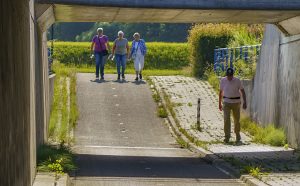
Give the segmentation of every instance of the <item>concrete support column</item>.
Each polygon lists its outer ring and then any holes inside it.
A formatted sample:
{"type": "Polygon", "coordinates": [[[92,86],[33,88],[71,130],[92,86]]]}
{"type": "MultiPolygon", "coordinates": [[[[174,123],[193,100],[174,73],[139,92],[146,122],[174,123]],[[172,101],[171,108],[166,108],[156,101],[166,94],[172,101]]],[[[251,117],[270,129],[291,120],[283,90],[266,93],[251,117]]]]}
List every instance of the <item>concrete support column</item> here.
{"type": "Polygon", "coordinates": [[[0,126],[0,173],[1,177],[0,181],[0,185],[11,186],[21,185],[23,186],[32,185],[35,174],[35,120],[35,89],[34,85],[35,81],[34,73],[35,59],[34,26],[34,19],[33,0],[10,0],[10,1],[0,1],[0,18],[1,22],[0,29],[1,40],[0,45],[0,126]]]}
{"type": "Polygon", "coordinates": [[[55,22],[53,11],[53,7],[50,5],[38,5],[37,3],[35,10],[36,14],[37,26],[37,36],[38,54],[36,62],[36,71],[35,75],[36,79],[36,99],[40,103],[36,105],[36,111],[37,131],[36,135],[37,139],[37,146],[41,145],[47,141],[48,127],[50,115],[50,109],[49,86],[48,62],[47,39],[47,29],[55,22]]]}

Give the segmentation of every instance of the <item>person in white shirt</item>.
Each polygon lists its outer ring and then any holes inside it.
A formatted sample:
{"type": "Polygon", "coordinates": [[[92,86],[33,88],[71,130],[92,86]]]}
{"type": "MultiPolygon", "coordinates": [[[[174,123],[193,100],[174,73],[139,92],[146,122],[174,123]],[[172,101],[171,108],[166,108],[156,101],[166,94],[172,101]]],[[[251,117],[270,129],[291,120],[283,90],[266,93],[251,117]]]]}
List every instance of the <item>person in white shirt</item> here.
{"type": "Polygon", "coordinates": [[[230,115],[231,111],[233,112],[234,124],[234,131],[236,135],[236,141],[238,144],[241,140],[240,131],[240,114],[241,96],[242,94],[243,102],[243,109],[246,109],[247,107],[246,95],[243,87],[241,81],[237,78],[233,76],[234,72],[233,68],[228,68],[226,72],[226,77],[222,78],[220,83],[219,102],[219,110],[224,112],[224,129],[225,137],[224,142],[227,143],[229,142],[231,130],[231,124],[230,115]],[[222,99],[223,101],[223,106],[222,103],[222,99]]]}

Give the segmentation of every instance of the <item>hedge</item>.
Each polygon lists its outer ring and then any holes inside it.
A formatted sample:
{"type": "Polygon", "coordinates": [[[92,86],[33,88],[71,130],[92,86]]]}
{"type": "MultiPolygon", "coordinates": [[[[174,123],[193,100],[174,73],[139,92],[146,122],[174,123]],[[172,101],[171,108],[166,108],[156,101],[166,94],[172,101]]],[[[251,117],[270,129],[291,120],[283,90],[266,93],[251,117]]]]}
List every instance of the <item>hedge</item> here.
{"type": "MultiPolygon", "coordinates": [[[[146,43],[148,50],[147,55],[145,59],[145,69],[181,69],[189,65],[189,51],[187,43],[172,43],[154,42],[146,43]]],[[[65,64],[84,65],[94,65],[94,60],[90,59],[90,43],[86,42],[54,42],[54,59],[59,61],[65,64]]],[[[112,62],[110,62],[106,65],[113,67],[116,65],[112,62]]],[[[129,66],[133,67],[133,63],[129,63],[129,66]]]]}

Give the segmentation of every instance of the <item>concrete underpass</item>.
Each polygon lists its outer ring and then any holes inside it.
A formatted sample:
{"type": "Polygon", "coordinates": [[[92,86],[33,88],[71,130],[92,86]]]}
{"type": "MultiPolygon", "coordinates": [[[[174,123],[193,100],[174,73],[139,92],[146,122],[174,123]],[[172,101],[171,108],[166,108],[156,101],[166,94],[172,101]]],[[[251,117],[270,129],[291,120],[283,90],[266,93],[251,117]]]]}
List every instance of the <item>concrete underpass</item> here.
{"type": "Polygon", "coordinates": [[[47,141],[47,128],[50,114],[49,97],[49,86],[46,31],[55,22],[103,21],[112,22],[167,22],[194,23],[209,22],[218,23],[222,22],[239,23],[268,23],[264,44],[261,55],[263,63],[259,64],[254,82],[253,94],[257,99],[253,100],[251,107],[254,118],[264,123],[272,122],[279,126],[285,127],[288,133],[288,140],[296,148],[300,143],[300,120],[298,111],[300,107],[299,93],[300,87],[298,80],[300,76],[300,57],[298,53],[300,49],[300,2],[296,0],[242,0],[212,0],[208,2],[204,0],[193,0],[189,1],[179,0],[175,1],[167,0],[137,1],[133,0],[123,1],[106,1],[96,0],[92,1],[74,0],[12,0],[0,2],[1,18],[0,87],[0,124],[1,128],[0,139],[0,185],[10,186],[19,185],[32,185],[36,174],[36,147],[47,141]]]}

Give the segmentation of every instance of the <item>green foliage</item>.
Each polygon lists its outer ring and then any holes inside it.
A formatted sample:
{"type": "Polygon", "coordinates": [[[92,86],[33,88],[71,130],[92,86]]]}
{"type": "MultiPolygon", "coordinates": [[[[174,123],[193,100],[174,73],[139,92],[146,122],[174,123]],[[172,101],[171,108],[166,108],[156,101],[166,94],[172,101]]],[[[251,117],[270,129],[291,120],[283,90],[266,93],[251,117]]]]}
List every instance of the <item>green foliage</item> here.
{"type": "Polygon", "coordinates": [[[193,65],[194,75],[198,76],[203,77],[207,67],[213,64],[214,58],[214,49],[217,48],[235,47],[243,45],[257,44],[261,42],[262,34],[262,26],[258,25],[253,25],[229,24],[198,24],[193,27],[190,31],[188,41],[190,49],[190,59],[193,65]]]}
{"type": "Polygon", "coordinates": [[[125,37],[132,40],[132,37],[135,32],[139,32],[144,40],[151,42],[153,41],[168,42],[186,42],[189,28],[190,28],[191,24],[178,24],[170,23],[166,24],[162,23],[116,23],[98,22],[93,25],[90,29],[76,36],[76,41],[82,42],[91,41],[92,38],[96,33],[97,28],[102,27],[104,30],[104,34],[108,36],[112,42],[117,37],[117,33],[120,29],[125,33],[125,37]]]}
{"type": "Polygon", "coordinates": [[[63,159],[61,158],[52,163],[48,164],[48,169],[49,167],[50,171],[55,173],[55,180],[58,180],[61,174],[62,175],[64,174],[62,165],[63,161],[63,159]]]}
{"type": "Polygon", "coordinates": [[[240,26],[233,36],[234,38],[229,44],[227,47],[238,47],[248,45],[256,45],[261,43],[262,41],[264,29],[264,25],[258,24],[254,24],[252,25],[240,25],[240,26]]]}
{"type": "Polygon", "coordinates": [[[247,117],[242,117],[240,122],[242,130],[246,131],[247,132],[252,136],[253,136],[253,141],[257,143],[268,144],[274,146],[284,146],[286,143],[286,136],[284,130],[281,128],[275,128],[274,125],[270,124],[266,127],[262,127],[255,123],[256,122],[251,121],[251,119],[247,117]]]}
{"type": "Polygon", "coordinates": [[[161,101],[160,95],[156,92],[152,94],[152,96],[155,102],[158,103],[161,101]]]}
{"type": "Polygon", "coordinates": [[[233,64],[234,66],[235,72],[235,76],[237,76],[243,79],[253,79],[255,75],[256,69],[256,62],[247,62],[243,60],[238,60],[233,64]]]}
{"type": "MultiPolygon", "coordinates": [[[[247,62],[243,60],[239,60],[233,64],[235,71],[235,76],[236,76],[241,79],[253,79],[255,75],[256,69],[256,63],[248,62],[247,62]]],[[[206,79],[216,92],[220,91],[219,90],[220,82],[220,78],[225,76],[226,75],[225,72],[219,72],[218,74],[215,72],[214,71],[213,66],[208,66],[210,67],[206,68],[203,78],[205,81],[206,79]]]]}
{"type": "Polygon", "coordinates": [[[167,118],[168,114],[166,110],[163,106],[159,106],[158,109],[158,116],[162,118],[167,118]]]}
{"type": "Polygon", "coordinates": [[[73,154],[69,148],[65,146],[61,145],[57,147],[58,146],[45,145],[43,145],[38,148],[37,155],[37,167],[38,171],[45,172],[54,172],[58,171],[60,173],[65,172],[69,172],[77,169],[74,162],[75,158],[73,154]]]}
{"type": "MultiPolygon", "coordinates": [[[[187,44],[181,43],[146,43],[148,49],[147,54],[145,58],[145,69],[171,69],[176,70],[186,68],[189,66],[189,62],[188,58],[189,54],[187,44]]],[[[73,65],[83,67],[89,67],[94,65],[94,59],[90,59],[90,43],[68,42],[54,42],[54,59],[59,61],[64,64],[73,65]]],[[[115,62],[108,61],[106,65],[107,68],[115,68],[115,62]]],[[[128,61],[128,68],[133,68],[133,62],[128,61]]]]}
{"type": "MultiPolygon", "coordinates": [[[[208,67],[205,72],[204,74],[204,78],[203,79],[207,81],[208,81],[208,82],[213,88],[217,93],[219,90],[220,82],[220,78],[214,71],[212,66],[210,67],[208,67]]],[[[224,75],[224,74],[225,73],[221,74],[224,75]]]]}
{"type": "Polygon", "coordinates": [[[266,172],[262,172],[262,168],[259,166],[248,165],[243,167],[243,171],[242,172],[249,174],[255,178],[259,179],[260,180],[261,180],[263,175],[267,175],[267,173],[266,172]]]}
{"type": "Polygon", "coordinates": [[[285,144],[284,147],[285,150],[288,150],[289,148],[289,144],[285,144]]]}
{"type": "MultiPolygon", "coordinates": [[[[91,29],[94,23],[87,22],[77,23],[70,23],[66,22],[64,23],[55,23],[53,26],[54,31],[53,36],[55,40],[66,41],[75,41],[75,37],[85,31],[91,29]]],[[[52,27],[50,27],[47,34],[48,40],[52,40],[52,27]]]]}

